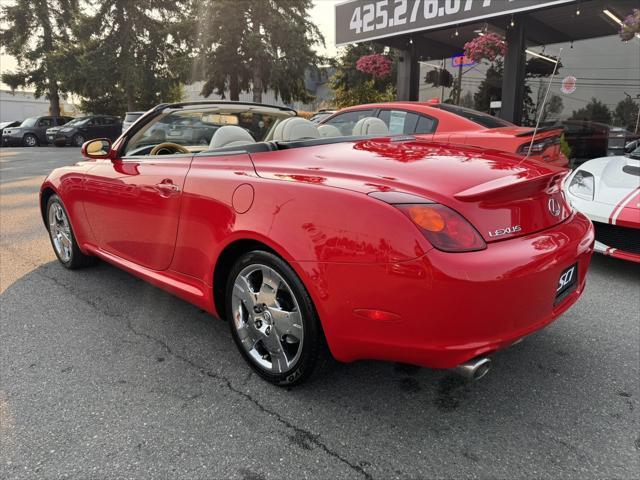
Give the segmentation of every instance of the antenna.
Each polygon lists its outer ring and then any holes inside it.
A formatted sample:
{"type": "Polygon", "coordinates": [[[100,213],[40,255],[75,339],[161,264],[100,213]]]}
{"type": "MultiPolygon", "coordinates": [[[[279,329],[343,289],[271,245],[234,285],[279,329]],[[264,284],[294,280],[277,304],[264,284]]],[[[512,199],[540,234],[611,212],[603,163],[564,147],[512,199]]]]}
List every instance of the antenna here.
{"type": "Polygon", "coordinates": [[[536,124],[527,153],[526,157],[521,161],[524,161],[528,159],[531,153],[531,151],[539,126],[541,119],[545,109],[546,104],[551,87],[552,80],[556,73],[560,60],[563,48],[560,48],[555,63],[553,71],[550,77],[542,105],[539,112],[536,124]]]}

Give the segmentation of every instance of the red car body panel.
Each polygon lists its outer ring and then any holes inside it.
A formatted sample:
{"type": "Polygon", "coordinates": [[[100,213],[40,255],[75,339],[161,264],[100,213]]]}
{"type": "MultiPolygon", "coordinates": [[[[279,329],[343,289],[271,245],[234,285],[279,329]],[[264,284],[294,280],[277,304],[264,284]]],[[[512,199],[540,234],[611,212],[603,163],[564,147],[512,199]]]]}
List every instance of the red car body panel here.
{"type": "Polygon", "coordinates": [[[418,140],[395,142],[385,138],[292,148],[260,153],[208,153],[170,157],[116,158],[115,148],[103,159],[85,161],[54,171],[43,183],[41,196],[56,192],[65,204],[80,248],[128,271],[212,313],[220,314],[214,297],[216,265],[224,249],[238,241],[258,241],[277,253],[296,270],[316,306],[331,352],[340,360],[373,359],[401,361],[443,369],[504,347],[551,322],[577,300],[582,291],[593,244],[593,229],[588,219],[572,211],[558,188],[565,170],[478,148],[445,146],[418,140]],[[463,253],[445,253],[434,248],[409,218],[393,206],[371,197],[368,192],[402,191],[447,205],[469,220],[488,242],[486,250],[463,253]],[[554,306],[556,286],[563,270],[577,262],[579,281],[575,291],[554,306]],[[493,239],[488,232],[513,224],[520,224],[522,230],[493,239]],[[382,321],[361,316],[361,310],[388,312],[382,321]],[[550,214],[547,203],[553,197],[562,208],[557,217],[550,214]]]}
{"type": "MultiPolygon", "coordinates": [[[[533,129],[514,125],[497,128],[487,128],[454,113],[434,107],[431,102],[389,102],[360,105],[343,109],[331,116],[322,120],[321,125],[330,122],[333,117],[343,112],[374,109],[385,109],[402,110],[427,115],[436,119],[438,123],[435,133],[427,134],[416,134],[415,136],[422,139],[459,145],[467,145],[492,149],[513,153],[517,153],[521,147],[530,143],[533,129]]],[[[556,142],[540,153],[532,154],[530,158],[553,166],[568,167],[568,158],[561,152],[559,142],[556,142]]],[[[563,127],[549,131],[538,131],[535,137],[537,142],[547,138],[558,137],[563,127]]]]}

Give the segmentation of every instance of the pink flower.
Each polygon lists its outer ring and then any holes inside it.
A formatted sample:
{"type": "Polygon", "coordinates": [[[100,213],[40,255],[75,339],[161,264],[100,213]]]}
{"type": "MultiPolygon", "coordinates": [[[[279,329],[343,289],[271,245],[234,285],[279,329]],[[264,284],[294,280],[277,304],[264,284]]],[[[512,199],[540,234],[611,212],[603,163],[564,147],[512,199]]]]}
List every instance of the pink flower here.
{"type": "Polygon", "coordinates": [[[498,35],[494,33],[486,33],[485,35],[479,36],[468,42],[464,46],[464,51],[466,56],[475,62],[479,62],[484,59],[491,61],[495,60],[498,56],[505,56],[507,47],[503,39],[498,35]]]}
{"type": "Polygon", "coordinates": [[[374,54],[370,55],[366,55],[359,58],[356,63],[356,69],[364,73],[370,74],[375,78],[383,78],[387,76],[391,73],[391,61],[388,56],[379,54],[374,54]]]}

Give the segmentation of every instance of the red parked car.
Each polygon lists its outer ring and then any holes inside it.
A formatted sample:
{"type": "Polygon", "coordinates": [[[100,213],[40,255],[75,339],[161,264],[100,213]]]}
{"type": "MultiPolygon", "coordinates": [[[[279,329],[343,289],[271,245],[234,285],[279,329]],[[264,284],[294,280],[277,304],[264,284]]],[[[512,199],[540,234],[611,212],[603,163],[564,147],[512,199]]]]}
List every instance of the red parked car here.
{"type": "Polygon", "coordinates": [[[408,134],[423,139],[453,144],[470,145],[515,153],[524,157],[531,146],[530,158],[561,167],[568,167],[568,158],[560,151],[560,138],[563,132],[562,126],[539,128],[532,146],[531,141],[534,132],[533,128],[517,126],[509,122],[478,111],[444,103],[424,102],[392,102],[362,105],[346,108],[321,121],[322,124],[337,127],[341,135],[351,135],[356,122],[362,117],[377,117],[383,120],[392,135],[408,134]]]}
{"type": "MultiPolygon", "coordinates": [[[[317,127],[288,109],[250,104],[217,102],[162,105],[150,111],[113,143],[105,139],[86,142],[82,150],[86,160],[54,170],[44,181],[40,195],[42,215],[58,260],[68,269],[89,265],[98,257],[229,321],[232,334],[244,358],[262,377],[276,384],[294,384],[309,376],[325,344],[337,360],[380,359],[438,368],[453,368],[475,379],[486,373],[490,354],[549,324],[576,302],[583,290],[594,241],[591,222],[567,203],[561,191],[565,170],[483,148],[445,145],[409,137],[391,138],[357,137],[321,138],[317,127]],[[148,134],[156,123],[183,116],[219,125],[208,146],[160,141],[148,134]]],[[[368,132],[380,119],[364,118],[358,128],[368,132]]]]}

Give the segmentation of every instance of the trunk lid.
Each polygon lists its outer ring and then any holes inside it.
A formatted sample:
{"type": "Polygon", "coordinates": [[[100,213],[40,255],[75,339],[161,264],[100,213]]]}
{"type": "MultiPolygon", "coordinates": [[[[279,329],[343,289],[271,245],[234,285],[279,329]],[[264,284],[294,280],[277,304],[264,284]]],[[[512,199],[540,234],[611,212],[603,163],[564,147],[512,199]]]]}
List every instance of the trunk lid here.
{"type": "Polygon", "coordinates": [[[456,210],[475,226],[487,242],[491,242],[528,234],[551,227],[563,221],[571,211],[561,191],[561,183],[566,173],[565,169],[545,165],[502,152],[471,147],[454,146],[418,140],[371,139],[362,141],[337,143],[251,154],[258,175],[265,178],[343,188],[366,193],[377,191],[395,191],[409,193],[440,203],[456,210]]]}

